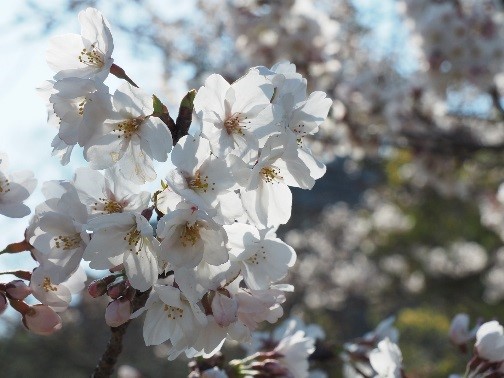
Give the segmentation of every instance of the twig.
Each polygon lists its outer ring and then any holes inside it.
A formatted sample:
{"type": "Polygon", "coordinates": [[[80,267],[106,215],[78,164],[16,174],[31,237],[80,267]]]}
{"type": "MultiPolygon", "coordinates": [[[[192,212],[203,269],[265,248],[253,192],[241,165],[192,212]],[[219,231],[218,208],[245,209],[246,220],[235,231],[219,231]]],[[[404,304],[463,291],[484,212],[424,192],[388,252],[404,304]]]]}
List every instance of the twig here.
{"type": "MultiPolygon", "coordinates": [[[[104,351],[93,372],[92,378],[107,378],[111,376],[114,371],[115,365],[119,356],[122,351],[122,343],[123,337],[131,321],[131,320],[118,327],[111,327],[111,335],[105,351],[104,351]]],[[[151,290],[141,293],[137,292],[137,296],[133,299],[132,306],[133,312],[144,306],[151,290]]]]}

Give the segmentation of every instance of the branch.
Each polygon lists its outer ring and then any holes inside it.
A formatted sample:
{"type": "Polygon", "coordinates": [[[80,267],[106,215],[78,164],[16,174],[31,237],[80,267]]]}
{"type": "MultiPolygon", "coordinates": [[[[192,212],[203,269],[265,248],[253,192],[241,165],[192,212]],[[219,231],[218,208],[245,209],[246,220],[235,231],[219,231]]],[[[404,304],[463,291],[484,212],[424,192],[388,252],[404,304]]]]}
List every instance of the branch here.
{"type": "MultiPolygon", "coordinates": [[[[111,376],[114,371],[115,365],[119,356],[122,351],[122,343],[123,337],[131,321],[130,320],[118,327],[111,327],[111,335],[105,351],[104,351],[93,372],[92,378],[107,378],[111,376]]],[[[144,306],[151,290],[141,293],[137,291],[137,295],[132,302],[132,308],[133,312],[144,306]]]]}

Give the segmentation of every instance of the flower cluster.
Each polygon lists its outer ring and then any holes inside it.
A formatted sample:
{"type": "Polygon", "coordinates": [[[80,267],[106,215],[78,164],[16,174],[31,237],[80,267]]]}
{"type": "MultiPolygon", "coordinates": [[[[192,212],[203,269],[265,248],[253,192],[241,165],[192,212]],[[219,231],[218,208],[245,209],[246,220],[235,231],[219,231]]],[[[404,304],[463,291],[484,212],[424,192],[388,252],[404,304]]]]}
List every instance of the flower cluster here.
{"type": "Polygon", "coordinates": [[[373,331],[369,332],[362,337],[345,344],[341,357],[344,363],[344,375],[347,377],[358,377],[362,376],[366,377],[387,378],[401,378],[404,374],[402,368],[402,354],[397,344],[399,332],[393,325],[395,318],[389,317],[381,322],[373,331]]]}
{"type": "Polygon", "coordinates": [[[144,93],[112,60],[113,42],[108,22],[99,11],[89,8],[80,13],[81,35],[70,34],[54,37],[47,52],[48,65],[56,72],[53,80],[43,84],[41,91],[47,101],[50,122],[57,126],[58,132],[53,142],[54,152],[65,165],[75,145],[81,146],[90,167],[78,169],[72,181],[49,181],[41,187],[46,200],[37,207],[26,233],[28,246],[39,265],[31,274],[30,291],[49,309],[60,312],[66,308],[76,287],[81,288],[85,278],[79,266],[84,259],[92,269],[109,270],[112,274],[93,282],[87,289],[94,298],[106,294],[111,298],[105,316],[108,325],[116,327],[145,312],[144,337],[146,345],[168,344],[170,360],[184,352],[188,356],[210,356],[219,350],[225,340],[250,341],[254,331],[263,320],[274,324],[281,316],[285,293],[293,290],[293,286],[279,283],[296,261],[296,252],[276,236],[276,229],[290,219],[292,204],[291,186],[309,190],[325,172],[325,166],[315,158],[304,142],[306,136],[315,134],[327,115],[332,102],[323,92],[307,93],[307,82],[288,61],[273,66],[252,68],[239,80],[229,84],[221,75],[210,75],[194,97],[194,90],[182,101],[179,119],[194,109],[202,128],[188,134],[177,118],[176,124],[158,98],[144,93]],[[104,82],[109,72],[128,81],[111,95],[104,82]],[[163,177],[160,188],[154,194],[141,190],[140,186],[157,178],[163,177]],[[166,163],[162,176],[154,169],[153,160],[166,163]]]}
{"type": "Polygon", "coordinates": [[[504,377],[504,328],[498,321],[494,320],[481,324],[477,324],[473,329],[469,329],[470,320],[468,314],[458,314],[453,318],[450,330],[450,341],[464,353],[467,351],[467,346],[471,341],[475,341],[472,358],[468,363],[465,376],[472,377],[504,377]]]}

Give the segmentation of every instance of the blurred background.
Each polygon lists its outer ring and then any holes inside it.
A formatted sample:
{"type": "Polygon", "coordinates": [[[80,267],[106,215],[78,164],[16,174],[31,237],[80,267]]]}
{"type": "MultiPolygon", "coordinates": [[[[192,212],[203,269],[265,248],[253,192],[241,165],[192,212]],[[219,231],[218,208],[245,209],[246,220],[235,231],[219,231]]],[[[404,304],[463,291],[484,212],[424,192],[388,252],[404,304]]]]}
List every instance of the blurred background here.
{"type": "MultiPolygon", "coordinates": [[[[298,261],[287,281],[297,288],[288,298],[284,312],[321,325],[327,334],[324,346],[329,358],[314,362],[331,377],[341,377],[341,364],[337,358],[342,344],[374,328],[385,317],[395,314],[407,377],[445,377],[450,373],[464,371],[468,356],[459,356],[446,337],[451,319],[458,312],[504,321],[504,185],[504,84],[504,1],[490,0],[203,0],[95,0],[25,1],[5,5],[0,15],[0,47],[3,56],[0,74],[0,110],[3,118],[0,150],[9,154],[11,170],[32,169],[40,182],[53,179],[71,179],[74,168],[85,163],[76,151],[69,165],[61,168],[58,160],[50,156],[50,143],[56,131],[45,124],[46,108],[34,89],[53,77],[43,58],[47,42],[52,35],[79,31],[77,12],[90,6],[100,9],[110,22],[114,39],[114,59],[147,93],[153,93],[174,108],[188,89],[199,88],[210,73],[220,73],[230,81],[237,79],[250,67],[290,60],[308,80],[309,91],[322,90],[335,100],[328,119],[310,142],[311,149],[329,165],[326,174],[311,191],[294,190],[293,217],[278,233],[298,252],[298,261]]],[[[0,317],[0,357],[3,377],[37,377],[42,370],[47,377],[88,377],[109,336],[103,318],[105,304],[84,294],[65,315],[63,331],[44,339],[25,332],[16,313],[0,317]]],[[[145,377],[185,376],[187,362],[167,363],[162,346],[148,349],[141,341],[141,322],[132,322],[120,362],[136,367],[145,377]]],[[[14,220],[1,218],[0,247],[21,240],[29,218],[14,220]]],[[[29,258],[1,256],[0,271],[33,265],[29,258]]],[[[33,208],[44,199],[38,191],[26,202],[33,208]]],[[[107,83],[113,91],[117,82],[107,78],[107,83]]]]}

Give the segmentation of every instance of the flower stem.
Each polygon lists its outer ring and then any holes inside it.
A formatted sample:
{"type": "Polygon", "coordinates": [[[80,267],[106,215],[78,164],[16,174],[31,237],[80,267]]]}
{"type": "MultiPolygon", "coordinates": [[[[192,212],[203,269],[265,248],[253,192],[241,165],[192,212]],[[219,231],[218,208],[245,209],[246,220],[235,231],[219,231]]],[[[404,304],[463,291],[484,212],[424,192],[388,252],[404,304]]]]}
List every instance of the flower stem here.
{"type": "MultiPolygon", "coordinates": [[[[107,378],[112,376],[118,358],[122,351],[122,339],[131,321],[131,320],[117,327],[111,327],[111,335],[105,351],[104,351],[93,372],[92,378],[107,378]]],[[[144,306],[150,292],[150,290],[143,293],[138,293],[132,302],[133,312],[144,306]]]]}

